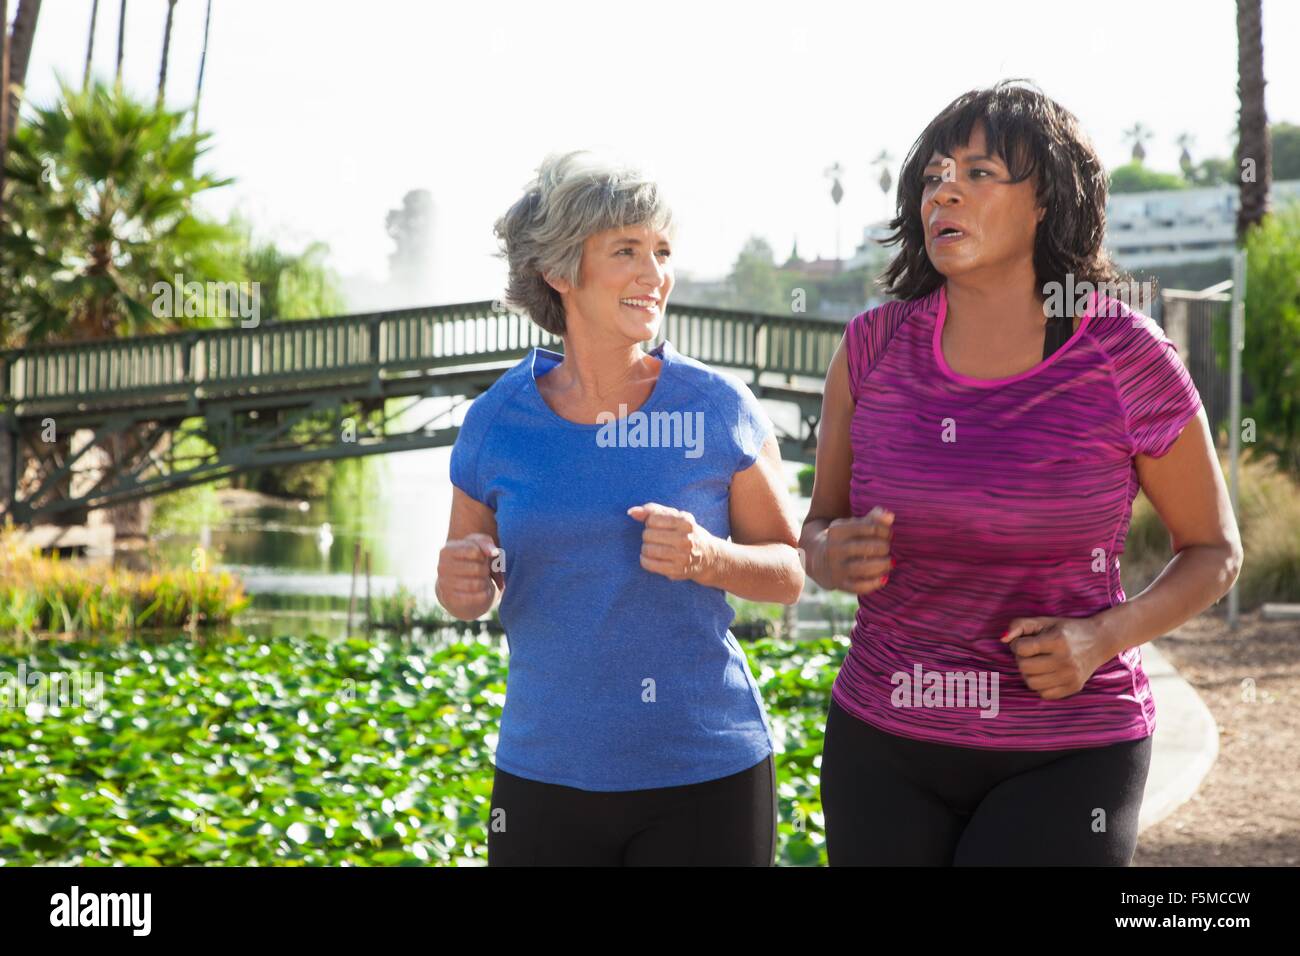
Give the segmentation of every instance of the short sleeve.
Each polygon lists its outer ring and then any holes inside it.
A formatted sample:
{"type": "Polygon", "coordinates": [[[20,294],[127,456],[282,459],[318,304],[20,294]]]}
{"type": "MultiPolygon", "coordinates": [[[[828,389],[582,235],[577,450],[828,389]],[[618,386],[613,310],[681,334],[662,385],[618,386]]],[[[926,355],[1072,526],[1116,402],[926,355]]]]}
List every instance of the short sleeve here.
{"type": "MultiPolygon", "coordinates": [[[[919,307],[916,303],[892,301],[866,311],[854,317],[846,327],[844,337],[848,370],[850,396],[856,406],[864,379],[871,373],[880,357],[887,349],[894,334],[910,309],[919,307]]],[[[933,301],[933,295],[918,305],[923,306],[933,301]]]]}
{"type": "Polygon", "coordinates": [[[737,381],[736,386],[737,410],[733,427],[733,434],[739,455],[735,471],[742,471],[750,467],[756,462],[762,447],[768,438],[774,434],[774,429],[760,401],[748,387],[737,381]]]}
{"type": "Polygon", "coordinates": [[[486,419],[490,417],[487,409],[480,404],[484,399],[480,397],[468,409],[450,455],[450,480],[453,485],[478,502],[485,503],[486,494],[479,477],[479,463],[486,433],[486,419]]]}
{"type": "Polygon", "coordinates": [[[1133,453],[1159,457],[1168,452],[1188,422],[1203,407],[1200,395],[1174,344],[1152,319],[1138,312],[1121,319],[1128,328],[1118,337],[1111,355],[1121,402],[1125,410],[1127,432],[1133,453]]]}
{"type": "Polygon", "coordinates": [[[846,353],[850,394],[854,403],[857,402],[860,383],[867,363],[865,355],[867,336],[867,328],[870,312],[864,312],[851,319],[845,329],[844,342],[846,353]]]}

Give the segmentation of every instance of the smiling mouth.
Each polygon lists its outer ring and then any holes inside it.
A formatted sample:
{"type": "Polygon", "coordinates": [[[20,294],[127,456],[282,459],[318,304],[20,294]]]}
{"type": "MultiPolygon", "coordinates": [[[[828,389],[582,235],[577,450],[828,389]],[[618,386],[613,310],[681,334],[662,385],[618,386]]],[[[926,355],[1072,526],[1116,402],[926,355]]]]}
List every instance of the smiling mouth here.
{"type": "Polygon", "coordinates": [[[647,313],[654,314],[659,311],[659,304],[657,300],[634,298],[620,300],[621,305],[647,313]]]}

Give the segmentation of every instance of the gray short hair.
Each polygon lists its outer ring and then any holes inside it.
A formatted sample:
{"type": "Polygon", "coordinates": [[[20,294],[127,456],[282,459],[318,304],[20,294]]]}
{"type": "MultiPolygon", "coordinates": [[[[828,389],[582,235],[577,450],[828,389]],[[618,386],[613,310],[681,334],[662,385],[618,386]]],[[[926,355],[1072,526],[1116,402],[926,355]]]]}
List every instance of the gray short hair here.
{"type": "Polygon", "coordinates": [[[669,234],[673,227],[672,214],[658,186],[635,167],[579,149],[565,154],[547,155],[523,194],[495,224],[494,231],[509,266],[505,304],[529,315],[544,331],[561,336],[566,329],[564,309],[559,293],[544,280],[545,274],[578,285],[584,239],[593,234],[622,226],[646,225],[669,234]]]}

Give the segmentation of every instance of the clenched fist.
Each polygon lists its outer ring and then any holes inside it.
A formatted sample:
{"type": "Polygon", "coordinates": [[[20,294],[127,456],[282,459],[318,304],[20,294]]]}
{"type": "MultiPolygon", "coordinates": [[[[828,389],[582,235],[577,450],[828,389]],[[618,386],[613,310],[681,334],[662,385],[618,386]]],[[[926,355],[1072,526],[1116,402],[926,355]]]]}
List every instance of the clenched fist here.
{"type": "Polygon", "coordinates": [[[890,554],[890,548],[894,515],[882,507],[875,507],[866,516],[836,519],[830,522],[825,533],[823,556],[831,588],[861,595],[872,592],[884,586],[893,563],[890,554]]]}
{"type": "Polygon", "coordinates": [[[496,585],[492,578],[495,558],[498,563],[502,553],[490,536],[480,533],[472,533],[461,539],[448,541],[439,554],[436,591],[443,606],[455,616],[463,620],[473,620],[487,611],[496,597],[496,585]]]}
{"type": "Polygon", "coordinates": [[[655,503],[629,508],[627,512],[631,517],[644,523],[640,556],[640,564],[645,570],[662,575],[672,580],[690,580],[698,578],[707,568],[714,556],[716,538],[698,525],[690,513],[655,503]]]}
{"type": "Polygon", "coordinates": [[[1038,616],[1013,619],[1001,639],[1004,644],[1009,644],[1015,656],[1017,666],[1027,686],[1045,700],[1061,699],[1079,692],[1098,668],[1117,653],[1114,648],[1108,646],[1097,617],[1073,618],[1038,616]]]}

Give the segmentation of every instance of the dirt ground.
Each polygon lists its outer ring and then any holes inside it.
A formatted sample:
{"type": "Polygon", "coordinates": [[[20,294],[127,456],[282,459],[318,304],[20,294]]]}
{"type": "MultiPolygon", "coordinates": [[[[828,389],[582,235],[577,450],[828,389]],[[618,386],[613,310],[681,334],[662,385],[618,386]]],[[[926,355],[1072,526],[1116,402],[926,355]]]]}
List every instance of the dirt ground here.
{"type": "Polygon", "coordinates": [[[1229,631],[1221,610],[1201,615],[1157,641],[1157,645],[1205,702],[1220,727],[1220,749],[1217,761],[1194,797],[1163,821],[1140,835],[1133,866],[1294,866],[1300,863],[1300,621],[1263,621],[1257,613],[1242,615],[1236,634],[1229,631]]]}

